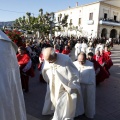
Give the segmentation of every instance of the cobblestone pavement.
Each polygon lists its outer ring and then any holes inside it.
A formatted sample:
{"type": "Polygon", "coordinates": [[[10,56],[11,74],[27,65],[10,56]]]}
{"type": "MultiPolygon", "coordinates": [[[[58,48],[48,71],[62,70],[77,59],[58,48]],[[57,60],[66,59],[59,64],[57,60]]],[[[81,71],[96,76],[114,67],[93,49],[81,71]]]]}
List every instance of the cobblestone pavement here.
{"type": "MultiPolygon", "coordinates": [[[[111,76],[98,86],[96,88],[96,114],[94,120],[120,120],[120,46],[116,45],[115,45],[112,50],[112,55],[111,57],[114,63],[114,65],[110,70],[111,76]]],[[[26,106],[28,120],[51,120],[51,117],[53,116],[43,116],[41,115],[44,102],[44,99],[46,91],[46,84],[43,84],[39,83],[39,74],[37,70],[36,69],[36,74],[35,78],[30,79],[30,92],[28,93],[24,93],[25,102],[26,106]]],[[[89,119],[83,116],[78,117],[80,118],[76,118],[76,120],[89,120],[89,119]]],[[[71,56],[71,57],[74,61],[74,55],[73,57],[74,51],[72,51],[71,56]]]]}

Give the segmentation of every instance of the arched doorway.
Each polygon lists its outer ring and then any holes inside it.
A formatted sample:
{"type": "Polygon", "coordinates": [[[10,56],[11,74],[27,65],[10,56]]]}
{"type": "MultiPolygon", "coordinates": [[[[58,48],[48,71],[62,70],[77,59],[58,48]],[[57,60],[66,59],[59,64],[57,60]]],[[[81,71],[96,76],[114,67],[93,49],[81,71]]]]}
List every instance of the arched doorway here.
{"type": "Polygon", "coordinates": [[[105,28],[102,29],[101,37],[105,37],[106,39],[107,35],[107,29],[105,28]]]}
{"type": "Polygon", "coordinates": [[[116,29],[112,29],[110,33],[110,38],[116,38],[117,36],[117,30],[116,29]]]}

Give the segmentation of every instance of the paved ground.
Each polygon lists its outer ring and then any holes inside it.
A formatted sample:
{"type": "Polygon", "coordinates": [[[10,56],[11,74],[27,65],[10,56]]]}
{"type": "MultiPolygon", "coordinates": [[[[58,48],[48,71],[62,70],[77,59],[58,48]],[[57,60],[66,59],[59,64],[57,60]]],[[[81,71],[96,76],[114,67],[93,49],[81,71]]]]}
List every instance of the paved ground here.
{"type": "MultiPolygon", "coordinates": [[[[112,50],[112,56],[111,56],[114,63],[114,65],[110,70],[111,75],[109,79],[107,79],[102,83],[98,86],[96,88],[96,114],[94,120],[120,120],[120,46],[117,45],[116,44],[112,50]]],[[[34,79],[30,79],[30,92],[28,93],[24,93],[25,102],[26,106],[28,120],[50,120],[51,116],[42,116],[41,114],[43,106],[46,89],[46,85],[44,84],[39,83],[38,75],[38,71],[36,69],[36,76],[34,79]]],[[[75,120],[90,120],[83,116],[80,116],[80,117],[75,120]]],[[[72,60],[74,57],[72,53],[72,55],[72,60]]]]}

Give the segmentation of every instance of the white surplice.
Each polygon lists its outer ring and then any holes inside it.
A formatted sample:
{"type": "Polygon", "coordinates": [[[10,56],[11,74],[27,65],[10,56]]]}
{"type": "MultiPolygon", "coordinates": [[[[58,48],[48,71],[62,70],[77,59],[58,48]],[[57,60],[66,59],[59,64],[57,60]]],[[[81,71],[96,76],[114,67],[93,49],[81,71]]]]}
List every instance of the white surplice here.
{"type": "Polygon", "coordinates": [[[95,114],[95,93],[96,89],[95,76],[95,71],[93,65],[93,63],[87,60],[86,61],[84,65],[80,65],[78,61],[75,61],[74,64],[78,70],[79,72],[79,76],[81,88],[82,92],[84,105],[85,115],[90,118],[93,118],[95,114]]]}
{"type": "Polygon", "coordinates": [[[95,53],[95,49],[92,47],[88,47],[86,50],[86,54],[87,56],[89,52],[92,52],[94,54],[95,53]]]}
{"type": "Polygon", "coordinates": [[[81,52],[81,47],[82,47],[81,43],[76,43],[75,46],[75,58],[77,59],[78,54],[81,52]]]}
{"type": "Polygon", "coordinates": [[[21,85],[20,75],[18,63],[16,56],[17,47],[1,30],[0,32],[0,120],[26,120],[26,113],[25,108],[23,95],[21,85]]]}
{"type": "Polygon", "coordinates": [[[98,50],[102,49],[103,50],[104,49],[104,45],[102,44],[97,44],[96,49],[95,47],[95,52],[98,50]]]}
{"type": "Polygon", "coordinates": [[[50,113],[50,111],[54,110],[54,115],[52,120],[63,120],[68,119],[73,120],[74,117],[80,115],[84,113],[83,100],[82,101],[81,90],[80,85],[78,77],[78,71],[74,65],[69,57],[65,55],[57,53],[57,59],[55,63],[49,63],[45,61],[44,67],[42,73],[45,81],[46,80],[48,82],[49,86],[49,88],[47,88],[47,90],[44,107],[43,110],[44,111],[43,114],[47,114],[50,113]],[[46,98],[49,98],[50,95],[50,100],[46,98]],[[47,112],[49,112],[48,113],[44,113],[47,112]]]}
{"type": "Polygon", "coordinates": [[[86,43],[83,42],[82,44],[81,51],[85,53],[86,53],[86,51],[87,47],[88,47],[86,43]]]}

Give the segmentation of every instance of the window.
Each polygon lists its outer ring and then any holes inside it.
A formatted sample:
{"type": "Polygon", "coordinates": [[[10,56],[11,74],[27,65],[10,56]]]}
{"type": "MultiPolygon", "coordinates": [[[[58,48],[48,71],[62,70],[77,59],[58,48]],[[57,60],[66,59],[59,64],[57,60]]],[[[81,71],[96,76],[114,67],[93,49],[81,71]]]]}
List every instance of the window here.
{"type": "Polygon", "coordinates": [[[58,23],[60,20],[58,16],[58,18],[58,23]]]}
{"type": "Polygon", "coordinates": [[[81,18],[80,17],[78,23],[80,26],[81,22],[81,18]]]}
{"type": "Polygon", "coordinates": [[[89,20],[93,20],[93,13],[90,13],[89,16],[89,20]]]}
{"type": "Polygon", "coordinates": [[[117,16],[115,14],[114,16],[114,20],[116,21],[117,20],[117,16]]]}
{"type": "Polygon", "coordinates": [[[104,13],[104,19],[107,19],[107,13],[104,13]]]}
{"type": "Polygon", "coordinates": [[[70,22],[69,24],[71,27],[72,23],[72,19],[70,19],[70,22]]]}

